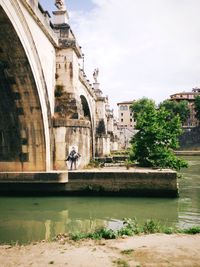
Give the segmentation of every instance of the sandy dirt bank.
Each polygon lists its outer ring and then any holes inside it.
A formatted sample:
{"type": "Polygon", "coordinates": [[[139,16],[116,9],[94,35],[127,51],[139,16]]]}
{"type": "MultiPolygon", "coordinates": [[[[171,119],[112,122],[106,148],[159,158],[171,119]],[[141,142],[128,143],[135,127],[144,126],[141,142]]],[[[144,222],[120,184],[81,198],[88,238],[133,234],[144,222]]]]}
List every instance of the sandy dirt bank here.
{"type": "Polygon", "coordinates": [[[185,267],[200,267],[200,235],[174,235],[154,234],[152,235],[143,235],[126,238],[122,238],[115,240],[108,240],[94,241],[90,240],[75,242],[70,241],[66,242],[62,241],[52,242],[51,243],[45,242],[23,246],[0,246],[0,266],[5,267],[32,266],[36,267],[47,266],[53,266],[86,267],[147,267],[174,267],[178,266],[185,267]]]}

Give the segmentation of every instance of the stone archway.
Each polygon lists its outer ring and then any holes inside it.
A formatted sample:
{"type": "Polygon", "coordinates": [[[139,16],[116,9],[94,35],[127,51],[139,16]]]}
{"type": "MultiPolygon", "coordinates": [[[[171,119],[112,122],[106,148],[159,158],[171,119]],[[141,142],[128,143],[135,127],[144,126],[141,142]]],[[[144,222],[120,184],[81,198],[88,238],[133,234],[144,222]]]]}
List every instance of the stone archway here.
{"type": "Polygon", "coordinates": [[[46,153],[44,127],[40,101],[37,88],[30,64],[23,46],[11,22],[2,7],[0,7],[0,82],[0,118],[1,122],[0,129],[0,171],[41,171],[46,169],[46,153]]]}
{"type": "Polygon", "coordinates": [[[84,118],[89,120],[90,122],[91,120],[91,115],[88,103],[85,97],[86,96],[81,95],[80,97],[82,106],[83,114],[84,118]]]}
{"type": "Polygon", "coordinates": [[[89,148],[90,154],[90,159],[94,158],[93,157],[93,125],[91,117],[91,112],[86,98],[84,98],[86,97],[82,95],[80,96],[82,107],[83,115],[84,119],[89,121],[91,126],[90,131],[90,150],[89,148]]]}

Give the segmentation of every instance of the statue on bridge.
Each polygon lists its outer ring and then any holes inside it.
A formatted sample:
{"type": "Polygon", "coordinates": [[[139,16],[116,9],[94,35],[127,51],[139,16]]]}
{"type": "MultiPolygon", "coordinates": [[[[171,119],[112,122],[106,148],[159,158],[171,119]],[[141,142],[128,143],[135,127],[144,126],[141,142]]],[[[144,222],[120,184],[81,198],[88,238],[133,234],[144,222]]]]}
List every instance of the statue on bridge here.
{"type": "Polygon", "coordinates": [[[55,3],[56,7],[60,10],[66,10],[65,1],[66,0],[56,0],[55,3]]]}
{"type": "Polygon", "coordinates": [[[100,69],[96,68],[93,73],[93,76],[95,83],[98,83],[98,80],[97,79],[99,74],[99,70],[100,69]]]}

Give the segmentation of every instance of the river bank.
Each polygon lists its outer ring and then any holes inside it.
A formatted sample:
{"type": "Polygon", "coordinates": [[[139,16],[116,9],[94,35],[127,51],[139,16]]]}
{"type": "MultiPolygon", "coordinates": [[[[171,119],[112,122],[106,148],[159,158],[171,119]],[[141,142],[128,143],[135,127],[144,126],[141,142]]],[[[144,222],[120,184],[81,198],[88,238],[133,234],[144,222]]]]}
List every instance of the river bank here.
{"type": "Polygon", "coordinates": [[[175,171],[167,169],[157,169],[133,167],[129,169],[120,166],[116,167],[94,168],[90,169],[56,172],[26,172],[28,173],[20,172],[16,173],[8,172],[0,172],[0,195],[6,195],[11,196],[16,195],[20,196],[24,195],[28,196],[45,195],[82,196],[127,196],[135,197],[138,196],[163,197],[178,197],[178,191],[177,174],[175,171]]]}
{"type": "Polygon", "coordinates": [[[175,234],[171,235],[161,234],[153,234],[149,235],[142,235],[125,238],[121,238],[114,240],[102,240],[98,241],[90,240],[85,240],[76,242],[68,240],[66,243],[62,240],[55,242],[43,242],[22,246],[17,245],[13,246],[6,245],[4,246],[0,246],[0,261],[2,267],[27,266],[40,267],[49,266],[64,267],[62,266],[79,267],[116,267],[163,267],[168,266],[179,267],[196,267],[200,266],[200,234],[195,235],[175,234]]]}

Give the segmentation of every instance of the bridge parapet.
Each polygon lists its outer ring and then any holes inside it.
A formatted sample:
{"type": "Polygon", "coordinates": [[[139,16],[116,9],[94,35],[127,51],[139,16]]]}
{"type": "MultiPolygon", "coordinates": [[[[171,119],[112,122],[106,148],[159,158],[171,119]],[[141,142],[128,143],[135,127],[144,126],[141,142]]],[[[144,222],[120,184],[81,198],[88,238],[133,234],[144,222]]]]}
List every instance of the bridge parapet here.
{"type": "Polygon", "coordinates": [[[90,95],[90,96],[96,100],[96,95],[94,89],[91,84],[90,84],[88,79],[87,79],[85,74],[84,73],[82,69],[79,69],[79,79],[82,84],[83,84],[90,95]]]}
{"type": "Polygon", "coordinates": [[[76,55],[80,58],[82,57],[82,53],[80,48],[76,40],[71,39],[67,38],[69,39],[59,39],[59,48],[63,49],[66,48],[71,48],[75,51],[76,55]]]}
{"type": "MultiPolygon", "coordinates": [[[[65,93],[70,94],[70,97],[66,98],[61,98],[56,100],[56,106],[61,110],[60,115],[57,112],[56,120],[54,123],[54,127],[56,127],[56,137],[59,142],[59,127],[65,128],[65,134],[62,135],[66,139],[69,129],[73,130],[73,139],[71,135],[65,145],[68,149],[70,143],[74,143],[78,145],[80,149],[80,153],[89,160],[94,153],[99,156],[104,156],[110,154],[110,150],[117,148],[117,138],[114,134],[114,124],[113,111],[109,109],[108,98],[104,96],[100,88],[100,85],[97,80],[98,74],[97,68],[93,75],[95,82],[92,86],[90,82],[82,69],[80,69],[79,62],[83,55],[74,35],[68,23],[59,23],[63,20],[58,16],[62,16],[64,22],[64,14],[57,12],[55,12],[58,24],[53,25],[59,39],[59,50],[57,56],[57,73],[58,75],[57,84],[63,86],[65,93]],[[84,134],[87,132],[82,130],[86,127],[82,124],[79,124],[78,121],[83,119],[86,123],[90,122],[91,127],[87,134],[90,139],[85,139],[84,134]],[[79,134],[77,130],[78,129],[84,133],[78,141],[79,134]],[[59,115],[65,117],[67,121],[59,119],[59,115]],[[65,106],[66,115],[61,109],[65,106]],[[87,152],[83,147],[87,146],[87,152]],[[90,146],[86,145],[90,142],[90,146]],[[70,127],[68,124],[70,120],[70,127]],[[90,152],[92,148],[93,153],[90,152]]],[[[60,155],[57,155],[57,166],[61,167],[59,160],[60,155]]],[[[86,165],[89,162],[85,161],[86,165]]],[[[58,111],[56,107],[56,112],[58,111]]]]}
{"type": "Polygon", "coordinates": [[[21,0],[21,2],[31,16],[42,30],[52,44],[57,47],[58,45],[58,38],[55,33],[53,29],[53,25],[50,20],[50,15],[48,11],[44,10],[40,3],[38,3],[38,0],[21,0]]]}
{"type": "MultiPolygon", "coordinates": [[[[82,53],[81,48],[78,43],[76,39],[72,30],[71,29],[70,25],[66,23],[61,23],[63,24],[54,24],[54,31],[56,34],[58,38],[59,42],[59,47],[60,49],[71,48],[74,50],[78,58],[82,58],[82,53]]],[[[56,13],[55,11],[54,13],[56,13]]]]}

